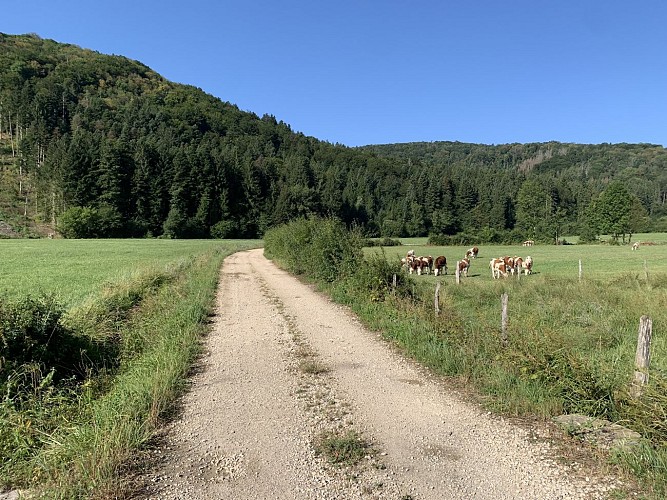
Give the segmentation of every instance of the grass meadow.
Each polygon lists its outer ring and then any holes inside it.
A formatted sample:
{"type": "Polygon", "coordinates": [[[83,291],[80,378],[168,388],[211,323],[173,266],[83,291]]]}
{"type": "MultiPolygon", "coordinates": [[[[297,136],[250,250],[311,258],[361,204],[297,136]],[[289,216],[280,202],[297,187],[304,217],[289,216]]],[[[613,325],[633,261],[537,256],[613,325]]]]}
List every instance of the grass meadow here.
{"type": "Polygon", "coordinates": [[[0,297],[13,298],[29,295],[54,294],[58,301],[67,307],[74,306],[105,283],[121,281],[139,270],[149,268],[161,268],[169,264],[218,248],[231,250],[261,245],[259,241],[235,240],[225,241],[213,240],[125,239],[74,240],[68,239],[0,239],[0,297]]]}
{"type": "Polygon", "coordinates": [[[35,498],[122,498],[128,489],[121,472],[154,433],[180,393],[200,349],[202,335],[207,332],[223,257],[237,251],[260,246],[262,241],[148,240],[0,240],[0,331],[3,340],[0,349],[0,433],[0,490],[16,488],[29,491],[35,498]],[[49,341],[56,332],[44,332],[46,340],[35,353],[33,342],[22,342],[23,337],[41,342],[42,319],[62,314],[56,345],[49,341]],[[72,352],[71,359],[60,357],[58,366],[45,366],[43,353],[72,352]],[[51,293],[58,306],[30,298],[51,293]],[[11,353],[18,354],[27,360],[20,365],[12,364],[11,353]],[[32,318],[29,312],[41,308],[44,315],[32,318]],[[67,368],[72,376],[58,377],[67,368]]]}
{"type": "Polygon", "coordinates": [[[441,299],[446,307],[453,309],[469,331],[484,336],[499,334],[501,319],[500,295],[509,293],[509,335],[515,342],[541,345],[552,340],[556,346],[555,336],[565,342],[564,347],[578,350],[581,357],[590,359],[608,366],[611,373],[629,377],[633,370],[640,316],[647,315],[653,319],[651,369],[667,376],[667,235],[642,235],[634,240],[656,243],[642,246],[634,252],[629,245],[538,245],[533,247],[480,245],[479,256],[471,262],[468,278],[462,276],[460,285],[456,286],[453,270],[457,261],[463,257],[468,247],[449,247],[427,246],[423,240],[410,240],[401,246],[364,249],[367,256],[383,254],[387,260],[397,262],[410,249],[414,249],[416,255],[446,256],[450,270],[448,275],[436,277],[432,275],[412,276],[423,288],[423,295],[433,294],[437,282],[442,282],[441,299]],[[525,257],[529,254],[533,259],[533,275],[493,280],[489,266],[489,259],[505,255],[525,257]],[[582,276],[579,280],[579,261],[582,265],[582,276]]]}

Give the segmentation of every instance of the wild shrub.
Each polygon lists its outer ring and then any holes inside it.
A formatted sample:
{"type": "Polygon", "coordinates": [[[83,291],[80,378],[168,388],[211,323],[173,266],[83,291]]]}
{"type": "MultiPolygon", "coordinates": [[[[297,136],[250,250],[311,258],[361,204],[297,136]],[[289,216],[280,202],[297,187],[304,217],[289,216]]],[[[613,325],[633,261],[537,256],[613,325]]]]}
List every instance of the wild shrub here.
{"type": "Polygon", "coordinates": [[[52,296],[44,296],[37,298],[25,298],[15,302],[0,301],[0,464],[0,477],[6,468],[20,468],[25,465],[25,461],[63,421],[72,422],[72,414],[77,412],[75,388],[76,382],[84,378],[100,352],[96,345],[85,337],[77,335],[62,324],[63,310],[52,296]]]}
{"type": "Polygon", "coordinates": [[[38,365],[44,372],[54,371],[52,378],[57,381],[67,377],[81,375],[82,356],[89,356],[92,349],[88,342],[74,334],[61,323],[63,309],[51,295],[37,298],[28,297],[16,302],[0,301],[0,388],[7,390],[8,376],[25,365],[38,365]]]}
{"type": "Polygon", "coordinates": [[[362,258],[361,250],[362,242],[361,237],[355,232],[348,231],[343,223],[333,218],[312,218],[308,219],[299,219],[282,226],[270,229],[265,236],[265,255],[275,260],[295,274],[301,274],[313,279],[331,282],[344,276],[349,276],[354,270],[362,258]]]}
{"type": "Polygon", "coordinates": [[[121,214],[114,207],[104,204],[97,208],[87,207],[71,207],[60,215],[57,226],[59,231],[64,238],[107,238],[123,236],[123,223],[121,214]]]}
{"type": "Polygon", "coordinates": [[[400,246],[402,245],[401,241],[397,239],[393,239],[389,237],[385,237],[380,239],[367,239],[363,241],[363,246],[368,247],[381,247],[400,246]]]}
{"type": "Polygon", "coordinates": [[[350,282],[356,293],[360,293],[366,298],[376,302],[383,301],[387,296],[404,297],[412,297],[414,289],[414,281],[401,267],[400,262],[392,261],[390,262],[383,252],[365,258],[362,264],[357,266],[355,272],[351,275],[350,282]],[[394,275],[396,280],[394,288],[394,275]]]}

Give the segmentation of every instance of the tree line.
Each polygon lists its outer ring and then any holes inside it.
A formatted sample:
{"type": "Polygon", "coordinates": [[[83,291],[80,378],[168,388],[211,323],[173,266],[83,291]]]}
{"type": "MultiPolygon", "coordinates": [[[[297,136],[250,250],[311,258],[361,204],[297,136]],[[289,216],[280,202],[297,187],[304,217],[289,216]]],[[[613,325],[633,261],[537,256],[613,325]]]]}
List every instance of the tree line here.
{"type": "Polygon", "coordinates": [[[20,212],[25,222],[51,224],[67,237],[261,237],[269,228],[300,217],[333,216],[371,236],[415,236],[475,233],[481,236],[556,241],[564,234],[578,234],[591,239],[604,232],[619,238],[636,231],[667,229],[667,153],[660,145],[586,145],[550,143],[491,146],[448,142],[400,144],[352,148],[307,137],[269,114],[260,117],[190,86],[171,83],[139,62],[42,39],[35,35],[0,35],[0,153],[4,195],[0,213],[20,212]]]}

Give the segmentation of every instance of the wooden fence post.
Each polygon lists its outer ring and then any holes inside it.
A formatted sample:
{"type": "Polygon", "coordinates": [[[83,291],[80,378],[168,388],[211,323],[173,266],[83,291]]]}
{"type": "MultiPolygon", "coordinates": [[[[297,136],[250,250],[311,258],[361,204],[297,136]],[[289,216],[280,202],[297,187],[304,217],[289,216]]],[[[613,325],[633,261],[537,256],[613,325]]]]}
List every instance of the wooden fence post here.
{"type": "Polygon", "coordinates": [[[580,258],[579,260],[579,278],[580,282],[582,278],[582,262],[580,258]]]}
{"type": "Polygon", "coordinates": [[[508,344],[508,337],[507,333],[508,319],[508,294],[506,291],[501,297],[502,310],[501,321],[501,325],[502,343],[505,348],[508,344]]]}
{"type": "Polygon", "coordinates": [[[440,292],[441,283],[439,280],[436,285],[435,292],[434,302],[435,312],[436,317],[439,316],[440,312],[439,304],[440,292]]]}
{"type": "Polygon", "coordinates": [[[457,261],[456,264],[456,268],[455,272],[456,282],[457,285],[460,284],[460,266],[459,268],[460,261],[457,261]]]}
{"type": "Polygon", "coordinates": [[[634,374],[634,379],[631,391],[632,396],[636,398],[640,397],[644,386],[648,383],[649,377],[650,351],[650,347],[652,332],[652,319],[645,315],[640,318],[640,322],[635,362],[636,368],[634,374]]]}

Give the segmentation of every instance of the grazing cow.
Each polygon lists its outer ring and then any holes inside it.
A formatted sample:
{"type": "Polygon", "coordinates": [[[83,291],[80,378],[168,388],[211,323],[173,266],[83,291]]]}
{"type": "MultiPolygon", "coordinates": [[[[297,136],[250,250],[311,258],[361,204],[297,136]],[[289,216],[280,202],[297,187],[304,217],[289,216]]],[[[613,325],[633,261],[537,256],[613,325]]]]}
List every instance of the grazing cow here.
{"type": "Polygon", "coordinates": [[[467,258],[465,258],[460,261],[459,261],[458,265],[459,275],[463,275],[467,277],[470,265],[470,260],[467,258]]]}
{"type": "Polygon", "coordinates": [[[407,260],[408,270],[409,268],[409,274],[413,274],[413,272],[416,272],[417,274],[421,274],[421,260],[420,260],[416,258],[412,258],[407,260]]]}
{"type": "Polygon", "coordinates": [[[508,256],[504,256],[500,259],[504,261],[506,271],[511,273],[514,268],[514,259],[508,256]]]}
{"type": "Polygon", "coordinates": [[[522,245],[525,247],[529,246],[533,246],[534,244],[534,240],[525,240],[522,245]]]}
{"type": "Polygon", "coordinates": [[[429,256],[430,257],[414,257],[408,261],[409,271],[411,275],[415,271],[419,276],[423,273],[428,274],[431,270],[433,258],[429,256]]]}
{"type": "Polygon", "coordinates": [[[465,258],[468,259],[473,259],[477,257],[479,251],[478,247],[475,246],[466,251],[465,258]]]}
{"type": "Polygon", "coordinates": [[[500,258],[492,259],[491,260],[489,265],[492,272],[492,279],[499,279],[501,276],[506,277],[508,268],[506,263],[504,259],[500,258]]]}
{"type": "Polygon", "coordinates": [[[523,265],[523,259],[520,257],[515,257],[514,260],[514,266],[512,270],[512,274],[517,273],[515,274],[520,275],[522,271],[523,265]]]}
{"type": "Polygon", "coordinates": [[[523,268],[526,275],[532,274],[533,258],[532,260],[531,256],[527,256],[525,260],[523,262],[523,268]]]}
{"type": "Polygon", "coordinates": [[[447,264],[446,257],[444,256],[439,256],[435,259],[434,264],[434,273],[437,277],[439,273],[446,274],[447,274],[447,264]]]}
{"type": "Polygon", "coordinates": [[[420,257],[420,260],[421,258],[423,264],[422,268],[425,273],[428,274],[433,270],[433,265],[434,261],[432,256],[428,256],[424,257],[420,257]]]}
{"type": "Polygon", "coordinates": [[[632,249],[634,251],[639,249],[640,244],[639,242],[635,242],[634,244],[633,242],[632,249]]]}
{"type": "Polygon", "coordinates": [[[420,256],[415,258],[417,274],[420,275],[423,273],[425,274],[429,274],[431,270],[433,263],[433,259],[431,256],[423,257],[425,256],[420,256]]]}

